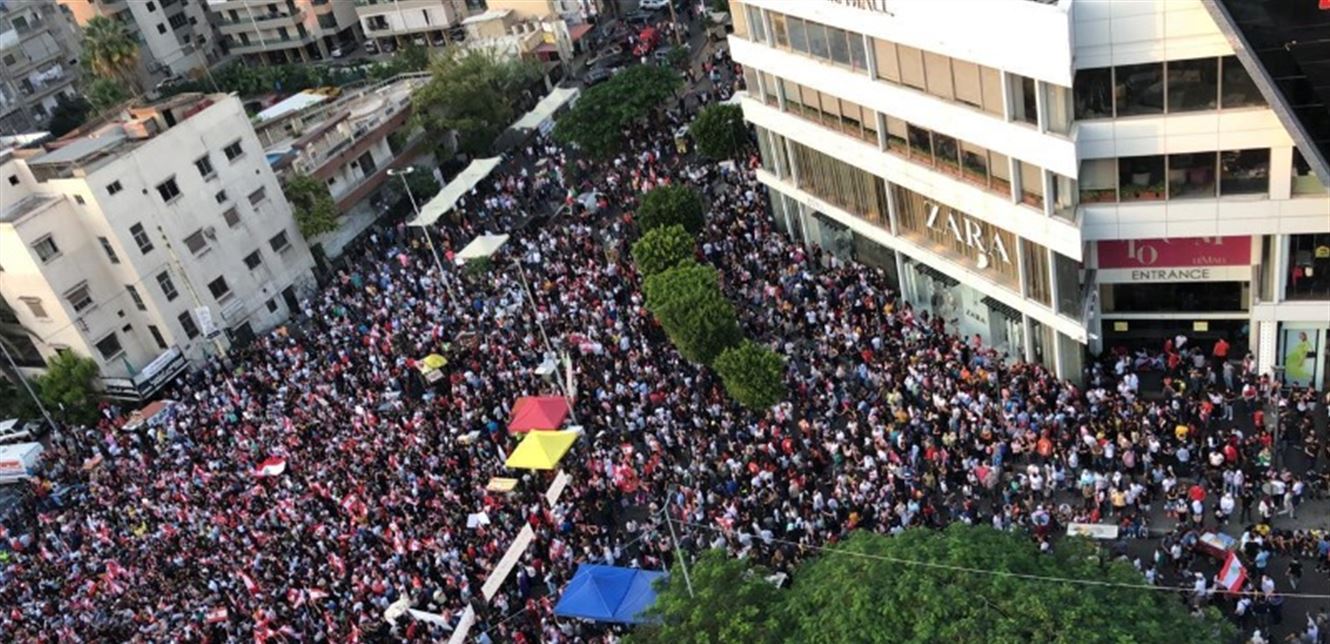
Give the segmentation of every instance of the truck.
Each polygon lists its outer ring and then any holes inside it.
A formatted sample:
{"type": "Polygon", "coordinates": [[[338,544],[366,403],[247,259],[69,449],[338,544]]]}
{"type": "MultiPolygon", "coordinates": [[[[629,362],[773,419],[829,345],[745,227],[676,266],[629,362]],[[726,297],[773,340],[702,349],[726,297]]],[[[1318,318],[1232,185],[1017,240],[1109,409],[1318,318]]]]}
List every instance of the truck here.
{"type": "Polygon", "coordinates": [[[0,484],[9,484],[24,480],[29,477],[35,475],[40,462],[40,458],[44,448],[40,443],[32,442],[26,442],[6,445],[0,445],[0,484]]]}

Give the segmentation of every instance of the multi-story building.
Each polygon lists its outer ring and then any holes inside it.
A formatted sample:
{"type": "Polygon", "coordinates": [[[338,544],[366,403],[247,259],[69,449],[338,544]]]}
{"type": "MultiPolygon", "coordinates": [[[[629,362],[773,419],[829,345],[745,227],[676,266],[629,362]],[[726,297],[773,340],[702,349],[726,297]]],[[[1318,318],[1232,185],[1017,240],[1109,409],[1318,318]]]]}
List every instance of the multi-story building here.
{"type": "MultiPolygon", "coordinates": [[[[1158,348],[1178,334],[1206,347],[1221,337],[1233,344],[1233,356],[1254,350],[1263,368],[1275,367],[1304,336],[1325,339],[1330,299],[1314,265],[1330,226],[1330,199],[1292,138],[1202,1],[983,0],[942,2],[732,0],[731,54],[744,68],[747,90],[740,103],[757,133],[776,225],[803,243],[878,266],[916,310],[943,317],[952,330],[1002,349],[1012,358],[1038,361],[1073,379],[1081,376],[1085,355],[1120,348],[1158,348]]],[[[1324,351],[1312,348],[1316,383],[1325,380],[1324,351]]]]}
{"type": "Polygon", "coordinates": [[[299,309],[299,298],[311,288],[313,259],[239,100],[229,95],[183,94],[157,104],[132,109],[39,149],[11,149],[0,156],[0,292],[45,358],[65,349],[95,359],[109,393],[130,398],[150,395],[167,368],[200,361],[277,324],[299,309]]]}
{"type": "Polygon", "coordinates": [[[577,23],[583,22],[588,18],[599,13],[597,0],[487,0],[486,5],[489,10],[512,10],[519,21],[539,21],[557,19],[562,19],[577,23]]]}
{"type": "Polygon", "coordinates": [[[206,0],[229,51],[255,64],[278,64],[326,60],[340,55],[358,42],[360,29],[355,4],[349,0],[206,0]]]}
{"type": "Polygon", "coordinates": [[[396,46],[404,46],[412,42],[427,46],[445,46],[459,37],[461,21],[469,15],[464,0],[355,0],[355,8],[365,36],[376,40],[381,47],[390,42],[396,46]]]}
{"type": "Polygon", "coordinates": [[[44,126],[61,96],[73,97],[78,92],[74,86],[78,68],[78,40],[72,24],[56,5],[49,3],[15,2],[11,0],[0,0],[0,134],[16,134],[40,129],[44,126]]]}
{"type": "Polygon", "coordinates": [[[96,2],[85,0],[58,0],[81,27],[94,17],[103,16],[121,22],[139,42],[139,73],[144,88],[151,88],[159,81],[173,77],[194,77],[225,58],[226,53],[209,20],[208,13],[203,3],[186,0],[103,0],[96,2]]]}

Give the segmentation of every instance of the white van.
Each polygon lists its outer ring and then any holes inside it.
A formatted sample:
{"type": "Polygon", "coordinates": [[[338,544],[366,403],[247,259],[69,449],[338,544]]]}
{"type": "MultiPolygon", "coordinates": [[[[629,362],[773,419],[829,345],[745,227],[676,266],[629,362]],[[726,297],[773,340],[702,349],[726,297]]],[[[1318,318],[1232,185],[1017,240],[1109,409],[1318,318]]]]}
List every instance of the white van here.
{"type": "Polygon", "coordinates": [[[30,442],[7,445],[0,445],[0,484],[11,484],[25,479],[35,474],[44,448],[40,443],[30,442]]]}

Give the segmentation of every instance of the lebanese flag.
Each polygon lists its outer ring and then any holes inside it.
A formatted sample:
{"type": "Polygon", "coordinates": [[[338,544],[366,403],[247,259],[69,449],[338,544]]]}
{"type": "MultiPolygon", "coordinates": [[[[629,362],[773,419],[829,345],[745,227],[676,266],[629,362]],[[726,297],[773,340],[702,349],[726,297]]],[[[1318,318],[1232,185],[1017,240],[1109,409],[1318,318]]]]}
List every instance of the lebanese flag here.
{"type": "Polygon", "coordinates": [[[338,574],[343,575],[345,574],[345,566],[341,557],[340,557],[335,553],[329,553],[328,557],[329,563],[333,568],[337,570],[338,574]]]}
{"type": "Polygon", "coordinates": [[[225,607],[218,607],[207,612],[205,618],[206,623],[213,624],[225,622],[229,620],[229,610],[225,607]]]}
{"type": "Polygon", "coordinates": [[[260,478],[281,475],[285,470],[287,465],[285,457],[270,457],[261,463],[259,467],[254,473],[255,478],[260,478]]]}
{"type": "Polygon", "coordinates": [[[308,601],[313,602],[329,597],[329,593],[323,590],[316,588],[307,589],[308,601]]]}
{"type": "Polygon", "coordinates": [[[242,571],[239,575],[245,587],[251,595],[258,595],[260,591],[259,587],[253,579],[246,573],[242,571]]]}
{"type": "Polygon", "coordinates": [[[1237,559],[1233,552],[1229,552],[1221,569],[1218,576],[1218,581],[1221,586],[1227,589],[1231,593],[1239,592],[1247,578],[1247,574],[1243,565],[1237,559]]]}

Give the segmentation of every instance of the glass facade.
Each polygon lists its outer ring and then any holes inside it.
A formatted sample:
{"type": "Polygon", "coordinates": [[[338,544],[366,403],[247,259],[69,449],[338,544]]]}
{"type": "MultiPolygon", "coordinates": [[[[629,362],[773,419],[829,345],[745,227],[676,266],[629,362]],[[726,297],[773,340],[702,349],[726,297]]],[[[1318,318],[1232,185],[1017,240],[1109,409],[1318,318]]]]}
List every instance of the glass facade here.
{"type": "Polygon", "coordinates": [[[988,278],[1016,292],[1021,292],[1017,253],[1017,237],[1010,232],[902,187],[893,185],[899,234],[921,246],[968,267],[975,268],[988,278]]]}
{"type": "Polygon", "coordinates": [[[1234,56],[1219,58],[1211,57],[1077,70],[1073,85],[1074,114],[1076,119],[1089,119],[1251,107],[1264,106],[1265,102],[1247,72],[1234,56]]]}
{"type": "Polygon", "coordinates": [[[1289,235],[1288,266],[1286,276],[1286,298],[1292,300],[1319,299],[1330,299],[1330,233],[1289,235]]]}
{"type": "Polygon", "coordinates": [[[1269,190],[1270,149],[1251,149],[1243,150],[1082,160],[1080,169],[1079,204],[1210,198],[1252,194],[1267,194],[1269,190]]]}
{"type": "Polygon", "coordinates": [[[886,229],[890,228],[884,181],[877,176],[815,150],[791,141],[789,145],[792,149],[797,176],[798,187],[855,215],[886,229]]]}

